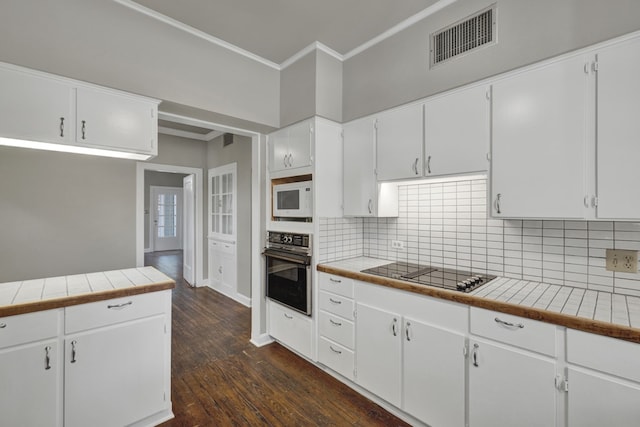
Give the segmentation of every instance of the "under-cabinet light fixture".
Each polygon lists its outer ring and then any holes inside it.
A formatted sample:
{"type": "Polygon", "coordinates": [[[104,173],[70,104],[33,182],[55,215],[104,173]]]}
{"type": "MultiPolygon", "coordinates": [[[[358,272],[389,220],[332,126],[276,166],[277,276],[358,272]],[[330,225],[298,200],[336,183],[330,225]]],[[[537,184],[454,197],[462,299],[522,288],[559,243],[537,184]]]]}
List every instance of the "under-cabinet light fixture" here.
{"type": "Polygon", "coordinates": [[[32,149],[53,151],[107,157],[137,160],[147,160],[153,156],[143,154],[108,150],[70,145],[49,143],[0,137],[0,145],[7,146],[32,149]]]}

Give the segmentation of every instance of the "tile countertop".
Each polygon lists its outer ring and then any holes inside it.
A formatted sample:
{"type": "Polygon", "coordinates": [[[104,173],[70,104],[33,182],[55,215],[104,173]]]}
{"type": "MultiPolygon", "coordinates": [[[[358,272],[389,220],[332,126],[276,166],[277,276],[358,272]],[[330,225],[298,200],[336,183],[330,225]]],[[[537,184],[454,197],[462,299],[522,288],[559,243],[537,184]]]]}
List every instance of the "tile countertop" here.
{"type": "Polygon", "coordinates": [[[469,293],[464,293],[416,284],[404,281],[362,273],[362,270],[386,264],[393,261],[362,257],[318,264],[317,270],[371,283],[390,287],[478,307],[541,321],[584,331],[640,343],[640,297],[628,296],[566,286],[499,277],[469,293]]]}
{"type": "Polygon", "coordinates": [[[120,270],[29,280],[4,283],[0,283],[0,317],[15,315],[116,298],[175,288],[175,281],[169,277],[152,267],[140,267],[120,270]]]}

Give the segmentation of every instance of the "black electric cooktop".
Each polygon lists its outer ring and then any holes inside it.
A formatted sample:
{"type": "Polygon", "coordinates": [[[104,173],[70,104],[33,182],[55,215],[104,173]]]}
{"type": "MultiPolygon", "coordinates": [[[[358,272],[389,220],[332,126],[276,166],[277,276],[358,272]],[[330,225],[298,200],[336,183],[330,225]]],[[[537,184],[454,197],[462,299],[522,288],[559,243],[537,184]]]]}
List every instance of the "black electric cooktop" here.
{"type": "Polygon", "coordinates": [[[397,279],[419,284],[464,292],[471,292],[486,283],[492,280],[497,276],[473,273],[468,271],[464,271],[434,267],[404,262],[395,262],[388,264],[360,271],[362,272],[379,276],[397,279]]]}

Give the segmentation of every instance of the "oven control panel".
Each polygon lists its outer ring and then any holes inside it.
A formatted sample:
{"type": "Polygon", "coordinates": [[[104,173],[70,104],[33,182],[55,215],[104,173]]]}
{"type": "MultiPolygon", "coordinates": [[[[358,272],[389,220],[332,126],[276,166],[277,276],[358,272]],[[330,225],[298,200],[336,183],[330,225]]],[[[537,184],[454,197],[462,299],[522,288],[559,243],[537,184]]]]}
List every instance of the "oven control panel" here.
{"type": "Polygon", "coordinates": [[[287,247],[302,249],[310,249],[310,235],[306,234],[291,233],[281,232],[277,232],[269,231],[267,235],[267,241],[269,246],[274,244],[282,247],[286,246],[287,247]]]}

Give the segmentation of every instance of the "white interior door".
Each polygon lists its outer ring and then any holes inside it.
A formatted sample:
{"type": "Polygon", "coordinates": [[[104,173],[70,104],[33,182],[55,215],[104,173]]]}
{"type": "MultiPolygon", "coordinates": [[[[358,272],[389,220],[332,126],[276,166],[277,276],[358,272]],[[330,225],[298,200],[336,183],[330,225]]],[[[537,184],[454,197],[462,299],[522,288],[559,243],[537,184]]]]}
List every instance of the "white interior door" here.
{"type": "Polygon", "coordinates": [[[153,209],[153,224],[152,222],[153,251],[159,251],[182,249],[182,197],[183,189],[174,187],[160,187],[150,186],[153,209]]]}
{"type": "Polygon", "coordinates": [[[183,178],[183,225],[183,278],[191,285],[195,285],[195,271],[194,266],[195,244],[195,200],[194,175],[189,175],[183,178]]]}

